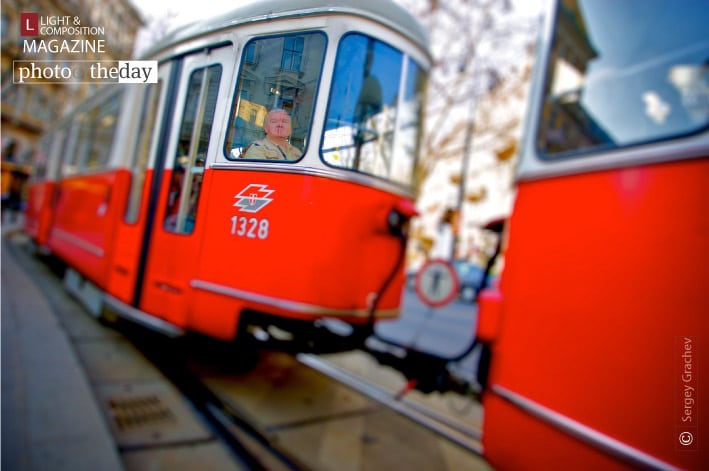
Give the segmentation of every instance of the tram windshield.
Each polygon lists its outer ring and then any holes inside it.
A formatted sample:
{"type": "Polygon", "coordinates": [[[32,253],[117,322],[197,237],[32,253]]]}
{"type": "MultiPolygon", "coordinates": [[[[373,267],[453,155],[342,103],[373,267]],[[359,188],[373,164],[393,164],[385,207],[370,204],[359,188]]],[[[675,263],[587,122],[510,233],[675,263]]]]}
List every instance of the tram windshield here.
{"type": "Polygon", "coordinates": [[[583,152],[627,146],[685,135],[700,131],[709,125],[709,30],[706,24],[709,11],[707,2],[684,2],[679,9],[675,3],[663,0],[627,1],[600,2],[591,0],[561,0],[557,15],[551,55],[546,76],[545,94],[536,143],[543,158],[558,158],[583,152]]]}
{"type": "Polygon", "coordinates": [[[412,182],[421,129],[423,94],[425,73],[412,59],[396,49],[380,41],[359,33],[345,35],[339,45],[326,119],[326,126],[321,146],[321,154],[327,164],[370,174],[409,186],[412,182]]]}
{"type": "Polygon", "coordinates": [[[254,39],[245,44],[242,54],[241,67],[226,147],[226,154],[229,159],[266,160],[297,160],[305,149],[314,109],[315,99],[321,73],[326,44],[326,35],[320,32],[263,37],[254,39]],[[272,120],[273,126],[268,125],[272,120]]]}

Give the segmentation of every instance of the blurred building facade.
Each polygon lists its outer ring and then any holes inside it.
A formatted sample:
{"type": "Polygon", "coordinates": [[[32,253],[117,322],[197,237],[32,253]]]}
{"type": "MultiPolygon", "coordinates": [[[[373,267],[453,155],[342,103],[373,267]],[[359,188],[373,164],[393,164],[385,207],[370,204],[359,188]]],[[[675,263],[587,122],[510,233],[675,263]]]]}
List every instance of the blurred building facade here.
{"type": "Polygon", "coordinates": [[[461,168],[462,154],[455,154],[439,160],[420,188],[417,204],[420,216],[414,219],[412,225],[412,242],[409,248],[409,263],[416,266],[431,253],[431,249],[440,235],[441,222],[448,211],[454,211],[453,225],[455,246],[451,248],[450,257],[484,266],[496,247],[498,236],[484,228],[488,225],[507,218],[511,213],[515,195],[515,174],[518,157],[518,144],[522,131],[523,117],[527,105],[529,81],[533,57],[530,53],[527,57],[527,63],[522,65],[506,79],[500,81],[494,89],[479,98],[474,118],[478,126],[473,134],[469,165],[465,169],[461,168]],[[463,177],[466,185],[461,185],[463,177]]]}
{"type": "Polygon", "coordinates": [[[8,158],[20,163],[29,163],[37,144],[38,136],[58,118],[93,92],[97,85],[86,83],[45,83],[19,84],[13,83],[13,61],[22,60],[52,61],[57,64],[71,60],[127,60],[131,58],[137,32],[144,25],[144,20],[130,0],[3,0],[1,29],[2,37],[2,80],[1,99],[2,141],[3,159],[8,158]],[[47,51],[28,53],[24,51],[25,39],[32,40],[21,35],[21,13],[37,13],[42,17],[70,17],[73,23],[75,17],[80,25],[101,28],[103,33],[100,38],[87,34],[67,36],[54,36],[50,39],[91,40],[104,39],[105,52],[87,52],[79,54],[72,52],[51,52],[47,51]]]}
{"type": "Polygon", "coordinates": [[[447,258],[462,259],[485,267],[500,238],[486,227],[508,217],[511,212],[515,196],[515,172],[524,114],[527,106],[529,80],[534,59],[534,47],[542,6],[540,1],[493,2],[485,0],[396,0],[406,5],[427,27],[431,40],[434,62],[428,88],[426,125],[419,165],[417,208],[421,214],[412,220],[410,229],[411,237],[407,255],[409,269],[414,270],[433,254],[448,253],[447,258]],[[433,251],[442,239],[446,239],[443,222],[450,218],[454,236],[447,250],[433,251]],[[517,3],[527,5],[523,12],[517,11],[517,3]]]}

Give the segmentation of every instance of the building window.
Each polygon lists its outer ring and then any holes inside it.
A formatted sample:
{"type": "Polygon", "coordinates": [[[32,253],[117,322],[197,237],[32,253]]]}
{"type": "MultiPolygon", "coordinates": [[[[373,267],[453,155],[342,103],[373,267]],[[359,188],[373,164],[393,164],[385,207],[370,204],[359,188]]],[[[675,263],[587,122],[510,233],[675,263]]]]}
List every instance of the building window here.
{"type": "Polygon", "coordinates": [[[298,71],[300,70],[304,47],[304,39],[302,36],[284,37],[284,46],[281,64],[281,70],[291,70],[298,71]]]}
{"type": "Polygon", "coordinates": [[[256,62],[256,43],[254,42],[250,42],[246,47],[244,53],[244,61],[248,63],[252,63],[252,64],[256,62]]]}

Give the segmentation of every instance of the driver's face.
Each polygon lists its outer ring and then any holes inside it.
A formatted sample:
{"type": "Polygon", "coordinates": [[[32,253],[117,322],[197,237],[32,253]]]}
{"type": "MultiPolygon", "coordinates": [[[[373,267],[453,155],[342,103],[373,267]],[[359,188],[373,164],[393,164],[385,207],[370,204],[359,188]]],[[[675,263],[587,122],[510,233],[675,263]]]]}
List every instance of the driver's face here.
{"type": "Polygon", "coordinates": [[[284,112],[276,112],[268,115],[265,131],[269,135],[275,137],[288,137],[291,133],[291,120],[288,114],[284,112]]]}

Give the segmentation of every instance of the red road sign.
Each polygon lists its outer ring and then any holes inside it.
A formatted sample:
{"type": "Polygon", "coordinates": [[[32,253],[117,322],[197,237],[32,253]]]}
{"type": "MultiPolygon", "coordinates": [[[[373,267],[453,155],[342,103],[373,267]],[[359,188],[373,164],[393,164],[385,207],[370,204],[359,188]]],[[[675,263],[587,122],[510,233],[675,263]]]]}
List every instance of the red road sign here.
{"type": "Polygon", "coordinates": [[[442,259],[432,259],[425,263],[418,272],[415,279],[415,288],[418,295],[424,303],[432,307],[440,307],[450,303],[456,298],[459,290],[459,281],[455,269],[451,263],[442,259]]]}

